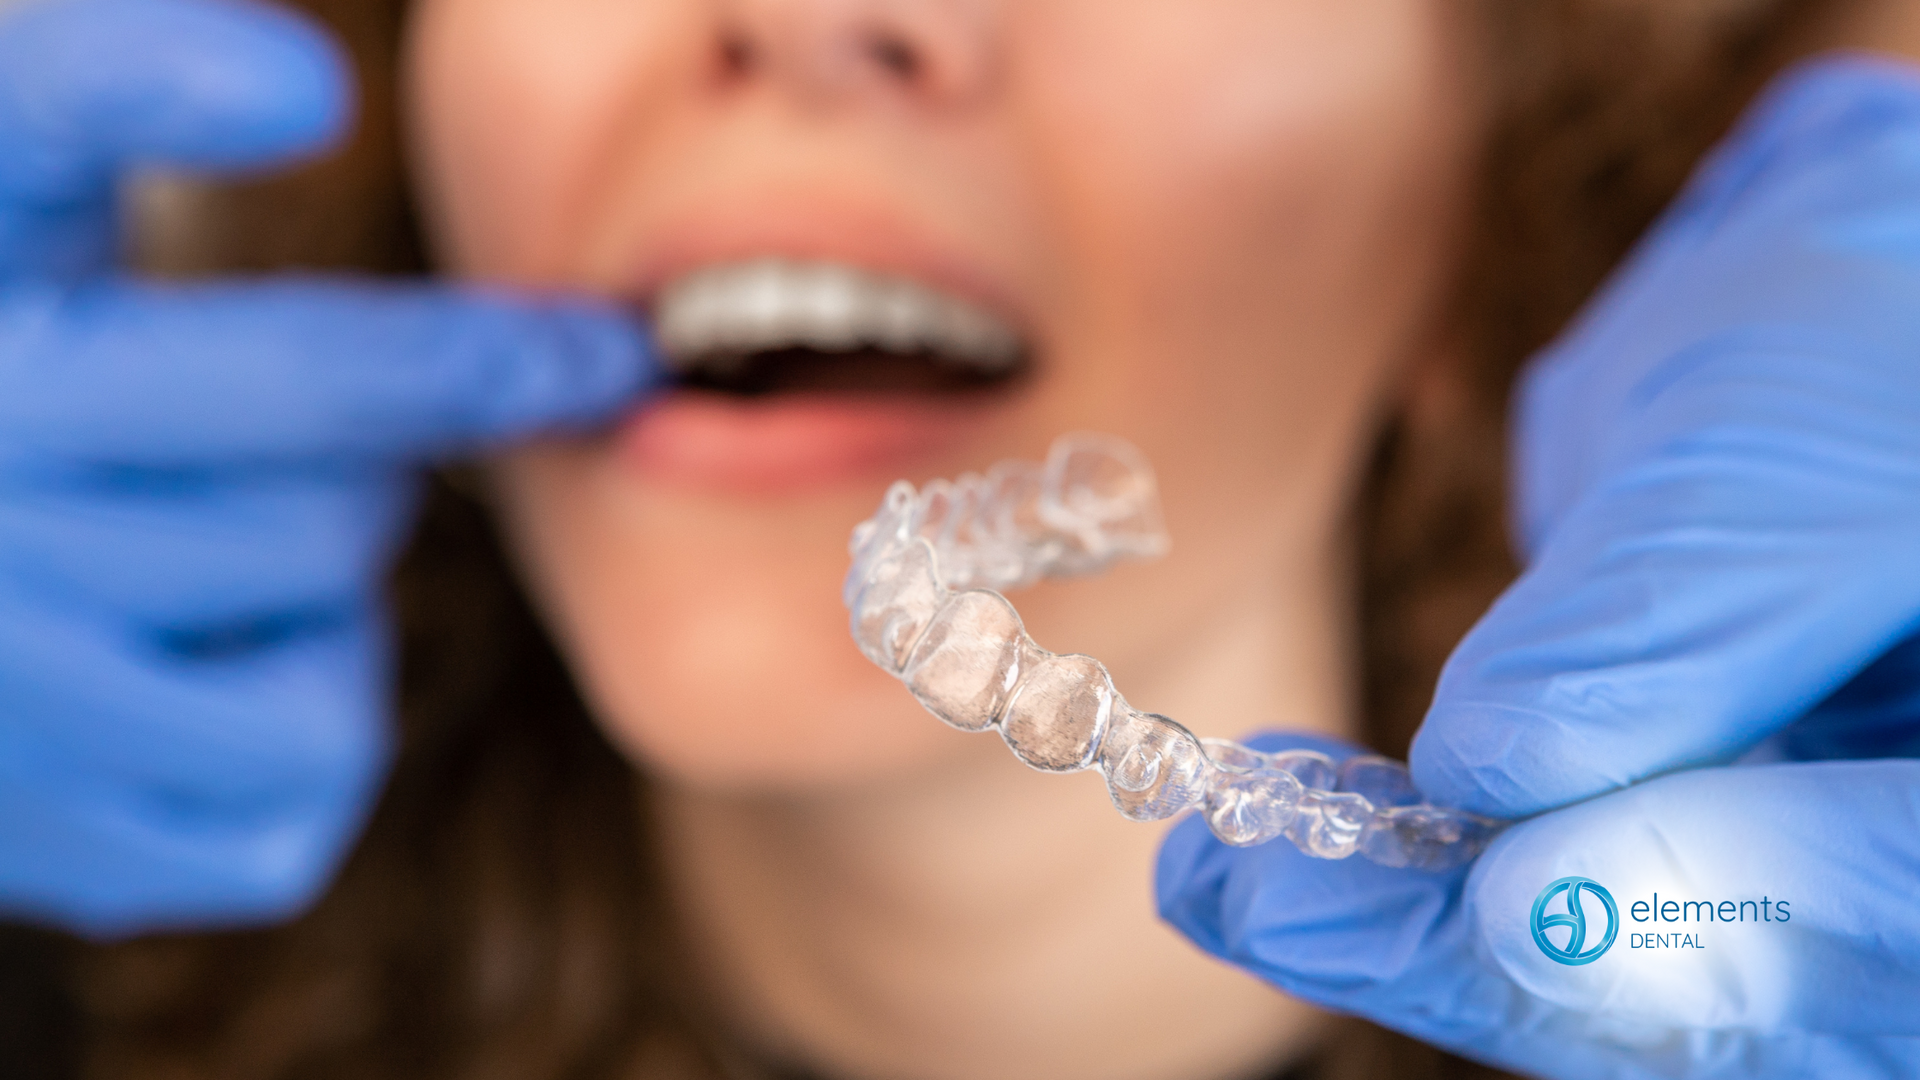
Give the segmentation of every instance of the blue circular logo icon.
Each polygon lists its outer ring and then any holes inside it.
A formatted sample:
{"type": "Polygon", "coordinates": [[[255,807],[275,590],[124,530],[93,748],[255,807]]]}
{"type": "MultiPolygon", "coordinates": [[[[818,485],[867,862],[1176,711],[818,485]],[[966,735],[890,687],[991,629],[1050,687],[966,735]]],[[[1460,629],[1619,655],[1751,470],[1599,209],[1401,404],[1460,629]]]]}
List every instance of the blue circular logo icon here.
{"type": "Polygon", "coordinates": [[[1606,888],[1589,878],[1572,876],[1553,881],[1540,893],[1533,905],[1530,920],[1533,940],[1543,953],[1560,964],[1575,966],[1588,964],[1605,954],[1614,942],[1619,926],[1618,911],[1614,900],[1606,888]],[[1598,899],[1606,914],[1605,932],[1596,945],[1587,947],[1589,937],[1587,915],[1581,899],[1584,892],[1598,899]],[[1547,930],[1566,927],[1569,933],[1563,944],[1557,945],[1549,938],[1547,930]],[[1565,912],[1548,914],[1548,906],[1564,894],[1565,912]]]}

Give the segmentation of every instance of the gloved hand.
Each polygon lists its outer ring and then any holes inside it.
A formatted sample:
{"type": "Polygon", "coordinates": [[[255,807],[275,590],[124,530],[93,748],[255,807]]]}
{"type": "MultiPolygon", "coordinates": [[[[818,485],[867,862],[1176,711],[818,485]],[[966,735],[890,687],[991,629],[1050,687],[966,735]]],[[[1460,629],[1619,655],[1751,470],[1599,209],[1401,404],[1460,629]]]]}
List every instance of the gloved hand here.
{"type": "Polygon", "coordinates": [[[0,910],[99,933],[285,915],[317,893],[369,810],[388,755],[389,660],[380,579],[407,526],[417,464],[550,427],[605,420],[656,377],[640,331],[613,309],[460,290],[299,277],[160,288],[114,274],[114,191],[127,165],[154,163],[193,169],[259,168],[323,148],[347,125],[351,94],[342,60],[320,32],[287,13],[237,0],[67,0],[13,7],[0,16],[0,910]]]}
{"type": "Polygon", "coordinates": [[[1920,1076],[1920,639],[1920,207],[1920,74],[1888,62],[1836,59],[1801,68],[1768,93],[1565,339],[1534,364],[1523,389],[1517,434],[1519,527],[1529,569],[1455,652],[1411,756],[1415,780],[1430,799],[1519,822],[1470,867],[1443,876],[1311,860],[1281,844],[1234,852],[1189,821],[1164,846],[1157,880],[1163,914],[1207,949],[1300,995],[1493,1063],[1550,1077],[1920,1076]]]}

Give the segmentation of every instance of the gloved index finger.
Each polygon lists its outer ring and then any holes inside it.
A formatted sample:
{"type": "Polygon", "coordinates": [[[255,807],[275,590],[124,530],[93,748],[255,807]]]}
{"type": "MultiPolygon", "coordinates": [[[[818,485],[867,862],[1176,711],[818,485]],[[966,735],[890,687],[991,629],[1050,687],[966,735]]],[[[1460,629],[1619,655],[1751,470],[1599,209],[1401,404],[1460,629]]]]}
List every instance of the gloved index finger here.
{"type": "Polygon", "coordinates": [[[290,12],[245,0],[34,0],[0,11],[0,278],[76,279],[108,269],[119,255],[113,210],[117,174],[130,164],[222,169],[263,166],[319,150],[343,133],[352,114],[352,86],[345,63],[323,33],[290,12]]]}
{"type": "MultiPolygon", "coordinates": [[[[1902,485],[1891,485],[1877,498],[1835,497],[1832,484],[1708,455],[1648,465],[1572,513],[1531,571],[1485,617],[1452,657],[1410,757],[1415,782],[1427,797],[1494,817],[1525,817],[1674,770],[1727,761],[1799,717],[1920,626],[1920,523],[1913,507],[1884,502],[1902,485]],[[1720,513],[1688,520],[1684,508],[1721,499],[1720,513]]],[[[1920,457],[1905,484],[1920,484],[1920,457]]]]}
{"type": "Polygon", "coordinates": [[[243,0],[64,0],[28,3],[0,15],[0,198],[62,199],[100,185],[112,170],[128,159],[212,168],[262,165],[317,148],[340,135],[351,115],[352,85],[345,60],[323,32],[288,10],[243,0]]]}
{"type": "Polygon", "coordinates": [[[1821,154],[1771,153],[1721,206],[1688,208],[1713,220],[1639,264],[1552,358],[1531,389],[1529,423],[1539,432],[1596,404],[1563,378],[1566,371],[1622,368],[1641,372],[1585,464],[1592,474],[1542,528],[1534,563],[1455,652],[1410,758],[1416,780],[1427,797],[1498,817],[1527,816],[1668,771],[1729,759],[1802,714],[1920,626],[1920,374],[1911,359],[1920,353],[1920,161],[1920,94],[1910,87],[1900,101],[1870,100],[1851,110],[1826,101],[1800,137],[1819,143],[1821,154]]]}
{"type": "Polygon", "coordinates": [[[1563,340],[1528,367],[1517,414],[1514,495],[1517,540],[1524,551],[1536,552],[1561,516],[1604,475],[1618,443],[1607,436],[1625,423],[1654,371],[1716,320],[1728,326],[1800,316],[1837,327],[1847,315],[1864,314],[1849,325],[1867,333],[1891,316],[1897,334],[1908,304],[1873,310],[1888,283],[1869,284],[1869,303],[1856,305],[1844,300],[1867,260],[1827,283],[1806,280],[1809,268],[1833,268],[1794,261],[1792,247],[1820,249],[1823,229],[1856,250],[1874,230],[1895,235],[1912,212],[1913,134],[1920,126],[1920,72],[1906,64],[1856,55],[1816,59],[1783,76],[1753,108],[1732,137],[1709,157],[1691,183],[1563,340]],[[1735,247],[1723,241],[1743,224],[1766,226],[1769,218],[1799,231],[1780,252],[1764,252],[1749,238],[1746,253],[1775,256],[1760,266],[1729,266],[1735,247]],[[1731,280],[1713,290],[1716,252],[1719,272],[1759,272],[1763,288],[1743,296],[1731,280]]]}
{"type": "Polygon", "coordinates": [[[0,308],[0,454],[28,459],[163,468],[189,468],[328,459],[431,458],[549,428],[584,425],[608,418],[662,377],[645,334],[633,317],[612,305],[585,300],[533,299],[484,290],[318,278],[283,278],[255,283],[170,287],[107,281],[72,289],[18,290],[0,308]]]}

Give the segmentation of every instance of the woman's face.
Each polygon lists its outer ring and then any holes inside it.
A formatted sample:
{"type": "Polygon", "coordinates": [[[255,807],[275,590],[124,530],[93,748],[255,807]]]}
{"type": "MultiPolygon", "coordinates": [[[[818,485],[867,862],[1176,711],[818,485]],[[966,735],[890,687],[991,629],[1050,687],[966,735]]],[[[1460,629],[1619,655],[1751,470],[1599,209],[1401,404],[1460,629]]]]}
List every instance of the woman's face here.
{"type": "MultiPolygon", "coordinates": [[[[935,357],[809,354],[807,341],[729,374],[716,341],[694,334],[686,348],[710,386],[655,398],[611,432],[517,450],[500,470],[503,505],[521,559],[603,724],[629,752],[683,783],[747,789],[836,783],[937,762],[976,743],[945,731],[852,647],[839,597],[849,528],[872,512],[889,481],[956,475],[1010,457],[1038,458],[1060,432],[1091,429],[1129,438],[1157,465],[1175,552],[1161,563],[1015,597],[1041,644],[1102,657],[1137,706],[1180,715],[1172,670],[1199,671],[1280,595],[1336,570],[1342,505],[1378,413],[1407,361],[1427,344],[1446,287],[1471,138],[1467,92],[1443,0],[425,0],[414,29],[410,90],[433,226],[455,270],[474,278],[599,293],[650,312],[689,273],[771,259],[910,281],[984,312],[1017,337],[1025,360],[1011,377],[990,377],[965,342],[933,338],[935,357]]],[[[1182,715],[1222,734],[1272,717],[1182,715]]]]}

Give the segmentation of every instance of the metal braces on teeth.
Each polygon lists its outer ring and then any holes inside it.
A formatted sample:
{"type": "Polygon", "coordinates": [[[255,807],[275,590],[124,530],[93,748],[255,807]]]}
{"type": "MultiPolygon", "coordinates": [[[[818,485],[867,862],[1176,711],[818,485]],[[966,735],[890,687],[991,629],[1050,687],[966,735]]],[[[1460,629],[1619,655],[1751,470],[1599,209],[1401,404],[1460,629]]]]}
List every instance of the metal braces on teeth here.
{"type": "Polygon", "coordinates": [[[1020,760],[1036,770],[1061,773],[1099,769],[1116,809],[1132,820],[1153,822],[1198,808],[1214,834],[1229,845],[1252,846],[1285,836],[1310,856],[1338,860],[1358,853],[1383,866],[1441,870],[1470,862],[1501,827],[1500,822],[1423,802],[1403,764],[1368,754],[1339,762],[1312,750],[1264,754],[1229,741],[1199,738],[1168,717],[1136,711],[1120,696],[1103,664],[1089,656],[1053,654],[1033,642],[1003,591],[1051,578],[1099,573],[1121,559],[1157,557],[1169,549],[1152,469],[1139,452],[1119,438],[1072,433],[1055,441],[1044,465],[1005,461],[986,472],[916,488],[902,480],[889,489],[876,515],[855,528],[850,545],[853,562],[843,590],[854,639],[865,655],[903,682],[929,713],[963,732],[997,731],[1020,760]]]}

